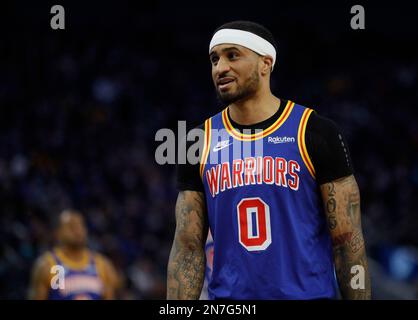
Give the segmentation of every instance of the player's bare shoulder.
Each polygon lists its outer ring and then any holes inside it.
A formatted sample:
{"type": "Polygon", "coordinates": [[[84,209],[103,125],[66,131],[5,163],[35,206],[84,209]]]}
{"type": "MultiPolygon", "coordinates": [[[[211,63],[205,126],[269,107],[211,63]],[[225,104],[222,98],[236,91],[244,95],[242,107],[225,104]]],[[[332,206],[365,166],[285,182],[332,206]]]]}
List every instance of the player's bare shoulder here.
{"type": "Polygon", "coordinates": [[[28,295],[29,299],[42,300],[47,298],[48,291],[50,287],[50,283],[52,276],[51,268],[54,266],[54,261],[50,251],[43,254],[37,258],[32,268],[31,281],[28,295]]]}
{"type": "Polygon", "coordinates": [[[94,256],[98,269],[99,274],[105,286],[105,290],[104,297],[106,299],[113,299],[116,295],[117,291],[123,286],[123,279],[121,275],[117,270],[111,260],[101,253],[95,252],[94,256]]]}
{"type": "Polygon", "coordinates": [[[50,251],[46,251],[48,252],[45,252],[40,256],[36,259],[33,268],[33,272],[39,275],[42,275],[49,278],[51,273],[51,269],[54,265],[54,260],[50,251]]]}

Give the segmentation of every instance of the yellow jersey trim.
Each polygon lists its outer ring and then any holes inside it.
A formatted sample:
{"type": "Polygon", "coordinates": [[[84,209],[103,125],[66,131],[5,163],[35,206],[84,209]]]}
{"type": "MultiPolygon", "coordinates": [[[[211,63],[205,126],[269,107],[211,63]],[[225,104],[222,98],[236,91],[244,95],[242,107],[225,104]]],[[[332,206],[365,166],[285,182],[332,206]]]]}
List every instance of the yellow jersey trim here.
{"type": "Polygon", "coordinates": [[[254,141],[265,137],[271,134],[275,131],[280,128],[282,124],[286,121],[290,114],[293,108],[295,103],[289,100],[288,101],[282,113],[278,119],[270,126],[266,129],[262,131],[255,134],[245,134],[240,132],[233,127],[229,119],[228,114],[228,107],[222,111],[222,119],[224,126],[229,134],[238,140],[245,141],[254,141]]]}
{"type": "Polygon", "coordinates": [[[314,110],[307,108],[303,113],[302,117],[301,118],[298,130],[298,144],[300,153],[303,160],[309,172],[314,179],[315,179],[315,169],[309,156],[308,151],[306,145],[305,136],[308,119],[314,110]]]}
{"type": "Polygon", "coordinates": [[[85,250],[83,253],[83,258],[79,261],[74,261],[70,259],[66,256],[64,254],[60,248],[56,248],[55,250],[54,248],[54,252],[64,265],[72,269],[77,270],[83,270],[87,268],[90,262],[90,254],[89,250],[85,250]]]}
{"type": "Polygon", "coordinates": [[[203,180],[203,173],[206,162],[209,154],[211,142],[211,118],[210,118],[205,121],[205,130],[204,145],[200,162],[200,175],[203,180]]]}

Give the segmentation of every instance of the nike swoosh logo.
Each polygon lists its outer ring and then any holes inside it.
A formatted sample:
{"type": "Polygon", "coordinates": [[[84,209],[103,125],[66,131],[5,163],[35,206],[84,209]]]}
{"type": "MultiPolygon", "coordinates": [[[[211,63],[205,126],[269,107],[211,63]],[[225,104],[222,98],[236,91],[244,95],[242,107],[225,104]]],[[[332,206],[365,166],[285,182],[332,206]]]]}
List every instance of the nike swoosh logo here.
{"type": "Polygon", "coordinates": [[[216,152],[227,147],[233,143],[230,143],[226,145],[217,145],[213,148],[213,152],[216,152]]]}

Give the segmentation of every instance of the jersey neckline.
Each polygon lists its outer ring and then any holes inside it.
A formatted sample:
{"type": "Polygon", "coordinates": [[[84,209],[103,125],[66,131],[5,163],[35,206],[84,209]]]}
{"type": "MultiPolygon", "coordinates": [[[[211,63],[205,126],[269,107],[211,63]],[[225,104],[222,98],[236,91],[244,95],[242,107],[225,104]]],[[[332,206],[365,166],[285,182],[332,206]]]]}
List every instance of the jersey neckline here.
{"type": "Polygon", "coordinates": [[[288,100],[282,112],[280,106],[279,109],[274,115],[267,119],[259,123],[252,125],[246,126],[237,124],[230,119],[229,114],[229,109],[227,106],[222,112],[222,121],[225,128],[229,134],[238,140],[245,141],[251,141],[260,139],[265,137],[269,135],[278,129],[285,121],[289,116],[294,106],[294,102],[288,100]],[[253,134],[249,134],[241,133],[238,129],[261,129],[262,131],[253,134]],[[277,119],[274,121],[275,117],[277,119]],[[273,123],[269,125],[273,121],[273,123]],[[262,127],[266,126],[266,128],[262,127]],[[280,114],[280,116],[277,115],[280,114]]]}

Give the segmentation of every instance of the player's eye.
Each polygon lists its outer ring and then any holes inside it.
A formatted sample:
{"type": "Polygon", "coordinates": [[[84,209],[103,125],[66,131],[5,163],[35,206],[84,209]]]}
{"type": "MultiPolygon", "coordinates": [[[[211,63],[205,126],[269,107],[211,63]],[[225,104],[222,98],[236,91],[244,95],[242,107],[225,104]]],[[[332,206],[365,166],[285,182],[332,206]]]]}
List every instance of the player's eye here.
{"type": "Polygon", "coordinates": [[[237,52],[230,52],[229,54],[228,52],[228,57],[230,60],[234,60],[235,59],[239,57],[237,56],[239,56],[237,52]]]}
{"type": "Polygon", "coordinates": [[[212,64],[214,65],[218,62],[219,58],[216,56],[212,56],[210,59],[212,64]]]}

